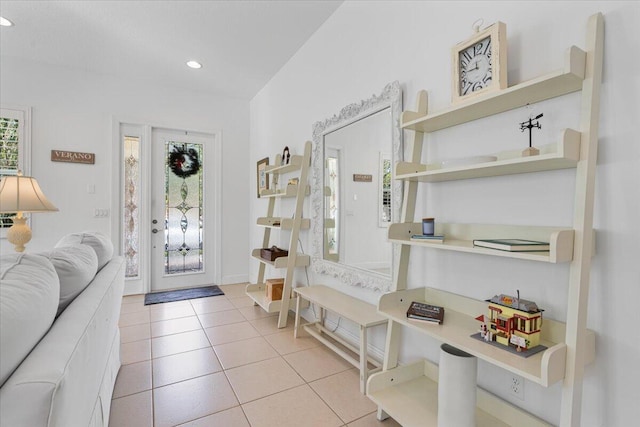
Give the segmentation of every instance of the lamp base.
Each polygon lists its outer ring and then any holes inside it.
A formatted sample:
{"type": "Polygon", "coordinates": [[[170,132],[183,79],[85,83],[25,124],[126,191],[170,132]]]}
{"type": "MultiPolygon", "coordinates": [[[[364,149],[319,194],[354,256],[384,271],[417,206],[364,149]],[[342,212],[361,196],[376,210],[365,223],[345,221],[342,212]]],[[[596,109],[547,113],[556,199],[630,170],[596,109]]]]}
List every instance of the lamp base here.
{"type": "Polygon", "coordinates": [[[25,245],[30,241],[32,237],[32,233],[30,228],[26,223],[27,218],[20,215],[12,218],[13,224],[7,231],[7,240],[14,245],[15,252],[23,252],[25,249],[25,245]]]}

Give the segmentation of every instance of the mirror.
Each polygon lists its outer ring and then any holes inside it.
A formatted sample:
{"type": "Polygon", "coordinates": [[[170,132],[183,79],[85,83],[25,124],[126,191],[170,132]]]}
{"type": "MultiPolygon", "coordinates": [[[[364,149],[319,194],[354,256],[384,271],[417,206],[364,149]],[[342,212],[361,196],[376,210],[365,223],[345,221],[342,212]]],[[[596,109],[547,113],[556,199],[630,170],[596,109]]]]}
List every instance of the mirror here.
{"type": "Polygon", "coordinates": [[[313,242],[312,265],[314,271],[338,278],[347,284],[386,291],[390,289],[396,249],[387,240],[387,227],[399,218],[402,195],[402,183],[393,179],[393,165],[399,161],[402,153],[401,132],[399,122],[402,100],[402,94],[398,81],[387,85],[381,94],[343,108],[340,113],[322,122],[315,122],[313,129],[312,177],[312,232],[313,242]]]}

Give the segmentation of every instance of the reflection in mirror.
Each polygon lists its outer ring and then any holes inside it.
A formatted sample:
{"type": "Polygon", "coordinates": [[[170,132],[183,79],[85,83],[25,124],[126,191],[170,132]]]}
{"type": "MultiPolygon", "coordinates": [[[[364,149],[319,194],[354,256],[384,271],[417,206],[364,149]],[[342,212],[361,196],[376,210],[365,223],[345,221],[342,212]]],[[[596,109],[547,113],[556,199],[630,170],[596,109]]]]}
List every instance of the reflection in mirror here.
{"type": "Polygon", "coordinates": [[[397,81],[386,86],[382,94],[346,107],[336,116],[314,125],[314,146],[312,163],[313,245],[313,267],[315,271],[336,277],[348,284],[383,290],[390,289],[394,255],[393,245],[387,241],[387,230],[390,223],[398,218],[401,196],[401,183],[392,180],[393,166],[400,158],[402,149],[399,116],[401,108],[401,91],[397,81]]]}
{"type": "Polygon", "coordinates": [[[324,182],[328,189],[324,205],[325,209],[325,215],[324,230],[325,234],[324,247],[324,259],[332,261],[339,261],[339,242],[338,231],[341,227],[341,222],[338,216],[340,209],[340,199],[341,195],[339,182],[340,172],[340,149],[333,147],[325,146],[325,159],[326,165],[324,182]]]}
{"type": "Polygon", "coordinates": [[[390,153],[380,153],[379,176],[378,209],[379,215],[379,227],[387,227],[391,223],[392,215],[391,185],[392,173],[392,161],[390,153]]]}
{"type": "Polygon", "coordinates": [[[391,187],[384,191],[385,163],[390,168],[391,115],[390,107],[361,118],[345,126],[325,134],[323,140],[325,164],[324,184],[327,189],[325,200],[325,220],[324,225],[326,237],[324,244],[324,259],[380,273],[391,277],[392,246],[387,239],[387,228],[391,220],[391,187]]]}

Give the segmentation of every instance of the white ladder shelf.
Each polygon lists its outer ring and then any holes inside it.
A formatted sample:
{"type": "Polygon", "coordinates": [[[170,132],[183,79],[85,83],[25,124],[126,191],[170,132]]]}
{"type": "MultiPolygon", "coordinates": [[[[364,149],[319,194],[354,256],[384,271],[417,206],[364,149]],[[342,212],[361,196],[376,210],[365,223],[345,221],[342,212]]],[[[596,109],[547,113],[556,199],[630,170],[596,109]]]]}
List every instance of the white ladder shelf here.
{"type": "MultiPolygon", "coordinates": [[[[427,113],[427,91],[419,91],[416,111],[405,111],[402,116],[402,128],[414,131],[413,142],[406,151],[410,160],[396,165],[396,179],[404,180],[404,195],[401,222],[391,225],[388,236],[391,241],[401,245],[398,267],[394,272],[393,292],[383,295],[378,302],[378,312],[389,319],[383,371],[370,376],[366,393],[379,407],[378,418],[383,419],[388,414],[406,427],[437,424],[437,366],[426,360],[399,367],[400,327],[410,328],[461,349],[485,361],[546,387],[562,381],[562,397],[560,421],[561,426],[579,426],[584,368],[595,358],[595,334],[586,328],[591,258],[594,253],[593,213],[599,114],[599,96],[602,74],[604,25],[602,14],[590,16],[587,24],[586,49],[568,48],[563,69],[542,77],[482,96],[435,113],[427,113]],[[474,317],[486,310],[486,303],[436,289],[426,288],[406,289],[411,247],[457,251],[553,263],[568,262],[570,267],[566,324],[545,319],[541,338],[548,348],[542,352],[524,359],[469,337],[479,326],[474,317]],[[421,234],[421,225],[414,222],[418,184],[553,170],[563,168],[576,168],[573,223],[571,227],[546,227],[470,224],[440,224],[435,233],[445,235],[444,244],[410,240],[411,234],[421,234]],[[579,130],[566,129],[558,142],[545,145],[538,156],[521,157],[512,153],[499,153],[497,161],[443,168],[435,164],[421,164],[424,134],[475,120],[580,90],[582,100],[579,130]],[[473,239],[511,237],[515,233],[522,238],[550,241],[550,252],[520,253],[497,251],[473,246],[473,239]],[[443,325],[425,325],[406,319],[406,311],[411,301],[421,301],[446,307],[443,325]]],[[[545,422],[478,388],[477,425],[547,426],[545,422]]]]}
{"type": "Polygon", "coordinates": [[[312,143],[306,140],[303,155],[292,155],[288,164],[281,165],[281,154],[276,155],[275,165],[267,167],[265,172],[273,177],[274,189],[270,190],[263,190],[260,194],[262,198],[268,198],[268,204],[266,216],[257,218],[257,225],[264,228],[262,248],[270,247],[271,229],[290,230],[290,236],[288,249],[288,256],[276,258],[273,262],[260,257],[261,248],[253,249],[251,254],[253,258],[260,262],[257,283],[247,285],[245,292],[256,304],[269,313],[279,312],[278,328],[284,328],[287,324],[289,310],[295,308],[295,300],[291,297],[293,285],[294,268],[305,267],[310,264],[310,256],[297,252],[299,233],[301,229],[308,229],[310,224],[309,219],[302,218],[304,198],[309,194],[308,175],[310,164],[312,143]],[[265,275],[267,266],[279,269],[285,269],[285,278],[281,300],[269,300],[266,295],[265,275]],[[275,202],[282,198],[295,198],[295,208],[291,218],[274,217],[275,202]],[[295,172],[299,172],[297,184],[288,184],[283,190],[277,190],[278,177],[295,172]]]}

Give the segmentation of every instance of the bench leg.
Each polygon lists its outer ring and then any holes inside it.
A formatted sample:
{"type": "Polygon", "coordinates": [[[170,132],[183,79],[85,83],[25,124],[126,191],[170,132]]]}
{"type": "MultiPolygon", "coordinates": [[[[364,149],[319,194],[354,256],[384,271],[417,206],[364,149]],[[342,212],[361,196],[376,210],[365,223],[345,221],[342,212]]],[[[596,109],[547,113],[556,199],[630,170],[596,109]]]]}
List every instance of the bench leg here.
{"type": "Polygon", "coordinates": [[[294,321],[294,338],[297,338],[299,325],[300,323],[300,312],[301,300],[301,296],[298,294],[296,298],[295,323],[294,321]]]}
{"type": "Polygon", "coordinates": [[[318,314],[316,328],[320,334],[322,331],[321,327],[324,326],[325,317],[326,313],[325,310],[322,306],[318,305],[317,305],[319,313],[318,314]]]}
{"type": "Polygon", "coordinates": [[[379,421],[383,421],[390,417],[389,416],[384,410],[383,410],[379,407],[378,407],[376,416],[379,421]]]}
{"type": "Polygon", "coordinates": [[[366,384],[368,375],[367,356],[367,331],[366,327],[361,325],[360,328],[360,389],[361,393],[366,394],[366,384]]]}

